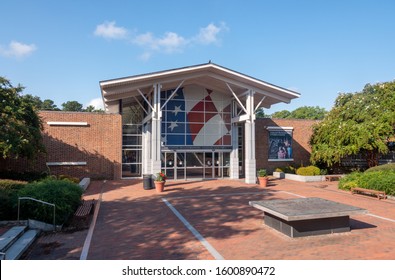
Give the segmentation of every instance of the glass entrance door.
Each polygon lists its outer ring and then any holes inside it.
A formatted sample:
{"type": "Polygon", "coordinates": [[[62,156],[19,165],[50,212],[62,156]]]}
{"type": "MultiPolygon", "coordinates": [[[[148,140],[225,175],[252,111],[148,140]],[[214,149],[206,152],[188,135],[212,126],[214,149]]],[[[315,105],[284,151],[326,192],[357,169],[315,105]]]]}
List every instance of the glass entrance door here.
{"type": "Polygon", "coordinates": [[[226,151],[202,151],[197,152],[187,151],[171,151],[162,153],[162,168],[165,172],[169,180],[173,179],[176,180],[185,180],[206,179],[225,178],[229,177],[230,159],[230,152],[226,151]]]}

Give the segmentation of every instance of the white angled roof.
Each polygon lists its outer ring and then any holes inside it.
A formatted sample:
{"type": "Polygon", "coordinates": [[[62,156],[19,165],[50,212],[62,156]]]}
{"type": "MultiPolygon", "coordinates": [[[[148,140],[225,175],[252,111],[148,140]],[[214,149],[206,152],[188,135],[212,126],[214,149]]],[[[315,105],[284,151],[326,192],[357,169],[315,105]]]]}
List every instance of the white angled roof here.
{"type": "Polygon", "coordinates": [[[300,97],[300,94],[294,91],[280,87],[238,72],[210,62],[210,63],[144,74],[127,77],[101,81],[100,86],[102,94],[105,104],[110,104],[129,97],[139,96],[138,90],[147,93],[151,91],[154,84],[159,83],[162,85],[162,90],[167,90],[176,88],[184,80],[183,85],[194,84],[200,85],[212,90],[219,91],[226,95],[231,95],[228,84],[241,101],[245,96],[246,89],[255,91],[255,104],[259,103],[263,96],[266,96],[260,107],[270,108],[271,105],[282,102],[289,103],[292,99],[300,97]]]}

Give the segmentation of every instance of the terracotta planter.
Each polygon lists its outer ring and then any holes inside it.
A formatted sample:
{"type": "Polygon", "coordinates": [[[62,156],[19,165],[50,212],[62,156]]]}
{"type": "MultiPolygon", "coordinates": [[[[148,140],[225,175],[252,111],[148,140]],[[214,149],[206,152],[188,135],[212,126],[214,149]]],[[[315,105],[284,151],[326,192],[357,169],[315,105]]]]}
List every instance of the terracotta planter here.
{"type": "Polygon", "coordinates": [[[268,179],[268,177],[258,177],[259,183],[260,186],[263,187],[267,187],[268,179]]]}
{"type": "Polygon", "coordinates": [[[158,181],[153,182],[155,183],[155,187],[157,192],[162,192],[164,191],[164,187],[165,183],[164,181],[160,182],[158,181]]]}

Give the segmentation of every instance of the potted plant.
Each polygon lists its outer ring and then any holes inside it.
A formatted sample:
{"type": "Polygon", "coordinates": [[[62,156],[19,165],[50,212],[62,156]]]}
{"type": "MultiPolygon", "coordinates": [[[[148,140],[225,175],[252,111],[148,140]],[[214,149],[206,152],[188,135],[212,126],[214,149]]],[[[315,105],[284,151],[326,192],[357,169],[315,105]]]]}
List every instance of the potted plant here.
{"type": "Polygon", "coordinates": [[[266,169],[261,169],[258,171],[258,175],[259,185],[263,187],[266,187],[268,182],[268,178],[266,169]]]}
{"type": "Polygon", "coordinates": [[[165,173],[161,171],[162,172],[157,173],[155,181],[155,187],[157,192],[163,192],[164,190],[164,186],[167,178],[165,173]]]}

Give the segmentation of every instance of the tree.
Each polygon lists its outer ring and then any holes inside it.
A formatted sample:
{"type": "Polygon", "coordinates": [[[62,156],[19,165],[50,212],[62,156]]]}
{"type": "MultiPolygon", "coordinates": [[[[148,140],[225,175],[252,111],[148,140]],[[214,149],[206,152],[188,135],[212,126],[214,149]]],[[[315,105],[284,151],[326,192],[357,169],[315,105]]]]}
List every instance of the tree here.
{"type": "Polygon", "coordinates": [[[59,109],[56,105],[53,100],[47,99],[46,98],[43,102],[40,97],[31,95],[29,94],[27,94],[22,96],[26,101],[27,102],[31,103],[36,110],[37,110],[58,111],[59,109]]]}
{"type": "Polygon", "coordinates": [[[21,94],[24,88],[21,86],[14,87],[7,79],[0,77],[0,125],[1,129],[0,134],[0,153],[3,158],[13,158],[24,157],[31,158],[45,150],[42,140],[41,132],[42,126],[41,120],[38,115],[36,110],[35,103],[36,99],[29,96],[22,96],[21,94]]]}
{"type": "Polygon", "coordinates": [[[272,114],[272,118],[287,119],[303,119],[318,120],[322,120],[327,112],[325,109],[317,106],[303,106],[298,108],[291,112],[287,110],[284,110],[276,112],[272,114]]]}
{"type": "Polygon", "coordinates": [[[259,108],[256,112],[256,118],[267,118],[271,116],[267,115],[266,115],[263,108],[259,108]]]}
{"type": "Polygon", "coordinates": [[[62,109],[63,111],[67,111],[82,112],[83,110],[83,105],[80,103],[76,101],[68,101],[64,103],[62,103],[62,109]]]}
{"type": "Polygon", "coordinates": [[[395,81],[392,82],[380,83],[373,85],[367,84],[361,92],[353,93],[343,93],[338,96],[332,109],[326,116],[323,121],[317,124],[313,128],[313,134],[310,141],[312,147],[311,160],[314,164],[319,163],[324,163],[330,166],[341,161],[344,157],[360,154],[364,156],[369,167],[378,165],[379,154],[387,154],[389,150],[388,145],[389,140],[394,137],[395,119],[395,81]]]}
{"type": "Polygon", "coordinates": [[[60,110],[54,102],[55,101],[48,99],[46,99],[42,102],[40,110],[54,111],[58,111],[60,110]]]}
{"type": "Polygon", "coordinates": [[[316,120],[320,120],[324,119],[325,115],[327,112],[325,109],[317,106],[313,107],[314,106],[304,106],[298,108],[291,112],[291,114],[290,118],[297,119],[305,119],[316,120]]]}
{"type": "Polygon", "coordinates": [[[101,109],[97,109],[92,105],[90,105],[86,107],[83,111],[88,112],[98,112],[102,113],[105,111],[101,109]]]}
{"type": "Polygon", "coordinates": [[[280,111],[273,113],[271,117],[274,118],[285,119],[290,117],[291,113],[291,112],[287,110],[284,110],[280,111]]]}

